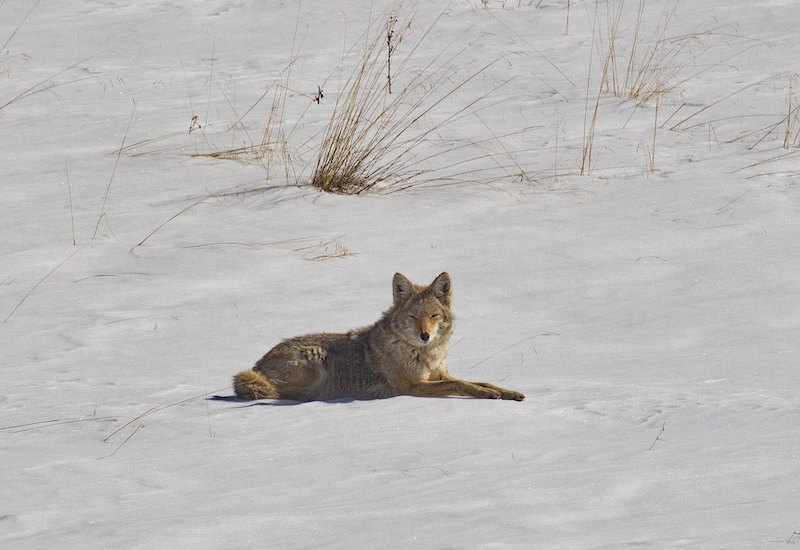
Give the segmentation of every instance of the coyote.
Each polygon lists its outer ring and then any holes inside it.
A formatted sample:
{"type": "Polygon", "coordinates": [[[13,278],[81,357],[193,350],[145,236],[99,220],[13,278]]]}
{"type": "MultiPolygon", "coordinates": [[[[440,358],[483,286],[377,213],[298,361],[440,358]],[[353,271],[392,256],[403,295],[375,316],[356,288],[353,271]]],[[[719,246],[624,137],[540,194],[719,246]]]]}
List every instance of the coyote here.
{"type": "Polygon", "coordinates": [[[427,287],[415,286],[403,274],[395,273],[393,280],[393,304],[374,325],[341,334],[323,333],[286,339],[273,348],[257,362],[253,368],[235,375],[233,384],[236,395],[242,399],[283,399],[299,401],[330,400],[340,398],[373,399],[404,395],[428,397],[444,397],[452,395],[522,401],[525,395],[484,382],[469,382],[453,378],[448,373],[445,362],[448,341],[453,330],[454,318],[450,308],[452,293],[450,275],[444,271],[427,287]]]}

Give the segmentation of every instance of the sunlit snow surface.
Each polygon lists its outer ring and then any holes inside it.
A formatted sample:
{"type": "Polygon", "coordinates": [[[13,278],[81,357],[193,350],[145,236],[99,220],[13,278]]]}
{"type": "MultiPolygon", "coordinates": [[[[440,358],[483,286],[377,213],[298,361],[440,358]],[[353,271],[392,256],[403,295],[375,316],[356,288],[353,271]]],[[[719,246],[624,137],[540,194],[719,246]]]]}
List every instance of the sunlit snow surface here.
{"type": "MultiPolygon", "coordinates": [[[[95,0],[32,3],[13,0],[0,5],[0,84],[0,348],[0,548],[156,548],[773,548],[800,542],[800,369],[800,197],[800,121],[786,116],[799,105],[800,11],[791,0],[680,2],[670,23],[669,38],[698,32],[674,90],[642,106],[597,90],[607,22],[590,1],[422,3],[395,55],[409,62],[394,75],[396,85],[455,56],[443,89],[460,87],[428,114],[441,119],[482,97],[472,111],[431,134],[412,154],[422,159],[444,144],[442,161],[470,161],[458,184],[352,197],[322,194],[306,186],[316,158],[315,144],[364,46],[364,31],[381,32],[393,5],[387,2],[111,2],[95,0]],[[526,402],[410,398],[301,404],[231,400],[230,378],[283,338],[314,331],[342,331],[371,323],[390,305],[395,270],[424,285],[445,269],[453,276],[457,324],[448,361],[452,375],[523,391],[526,402]],[[281,114],[295,158],[291,171],[250,158],[226,160],[207,155],[261,142],[277,87],[288,86],[281,114]],[[592,162],[580,176],[583,145],[596,109],[592,162]]],[[[620,41],[630,44],[638,3],[627,3],[620,41]]],[[[642,16],[651,29],[663,15],[656,2],[642,16]]],[[[396,13],[407,26],[408,4],[396,13]]]]}

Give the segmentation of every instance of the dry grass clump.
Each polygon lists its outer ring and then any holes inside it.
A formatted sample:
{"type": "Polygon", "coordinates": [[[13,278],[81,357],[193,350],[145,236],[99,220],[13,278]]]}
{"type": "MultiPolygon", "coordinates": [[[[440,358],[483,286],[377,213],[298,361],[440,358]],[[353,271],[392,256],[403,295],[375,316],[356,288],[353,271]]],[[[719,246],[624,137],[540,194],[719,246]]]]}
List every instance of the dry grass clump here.
{"type": "Polygon", "coordinates": [[[670,37],[666,35],[675,14],[678,2],[670,1],[664,3],[654,25],[650,25],[645,30],[645,0],[639,0],[632,36],[625,37],[627,44],[620,37],[624,11],[624,0],[616,2],[606,0],[603,20],[597,32],[597,40],[595,44],[603,63],[603,86],[605,91],[623,99],[629,99],[644,103],[657,96],[666,93],[679,84],[678,75],[691,61],[694,56],[688,47],[704,33],[670,37]]]}
{"type": "MultiPolygon", "coordinates": [[[[602,95],[607,94],[642,105],[655,102],[656,110],[652,139],[654,150],[658,107],[662,97],[713,68],[724,66],[733,58],[760,43],[758,41],[725,33],[718,29],[709,29],[678,34],[670,34],[678,6],[678,0],[669,0],[660,4],[659,12],[653,12],[646,0],[639,0],[634,19],[629,18],[631,11],[625,9],[625,0],[597,0],[593,14],[593,49],[589,64],[584,114],[584,131],[580,174],[588,175],[591,170],[595,135],[602,95]],[[596,95],[592,96],[591,90],[592,82],[596,83],[596,95]]],[[[709,107],[705,107],[672,126],[672,130],[709,107]]],[[[649,163],[652,171],[655,157],[652,151],[649,163]]]]}
{"type": "MultiPolygon", "coordinates": [[[[375,37],[366,49],[356,69],[345,84],[337,99],[332,117],[325,131],[310,184],[324,191],[358,194],[386,179],[386,171],[391,172],[391,163],[387,166],[379,161],[390,149],[398,134],[397,130],[392,140],[390,132],[397,127],[398,112],[404,104],[398,99],[406,94],[389,95],[390,77],[389,69],[390,57],[383,50],[383,35],[375,37]]],[[[394,39],[401,40],[403,34],[394,33],[394,39]]]]}
{"type": "MultiPolygon", "coordinates": [[[[438,135],[444,127],[464,117],[477,115],[479,108],[475,106],[503,84],[497,85],[488,93],[471,101],[464,101],[447,116],[434,121],[429,116],[446,102],[449,106],[455,101],[457,92],[490,67],[490,63],[460,80],[456,77],[455,60],[467,47],[444,59],[441,53],[398,90],[398,75],[404,75],[409,60],[436,23],[432,24],[401,62],[393,64],[392,55],[404,38],[408,25],[396,28],[398,13],[394,12],[387,18],[389,25],[369,38],[357,66],[346,81],[337,97],[333,114],[324,131],[310,184],[324,191],[347,194],[359,194],[374,188],[394,190],[437,180],[444,181],[457,176],[461,164],[487,158],[485,142],[451,143],[444,149],[422,151],[421,146],[435,144],[434,134],[438,135]],[[473,146],[479,153],[466,160],[437,163],[456,151],[473,146]]],[[[492,142],[501,139],[493,135],[492,142]]]]}
{"type": "Polygon", "coordinates": [[[645,103],[669,92],[712,68],[723,64],[733,57],[752,46],[754,41],[726,34],[718,29],[708,29],[677,34],[670,34],[678,6],[677,0],[669,0],[661,4],[659,13],[652,12],[652,5],[645,0],[639,0],[634,21],[628,21],[625,15],[631,11],[625,9],[625,0],[606,0],[597,3],[595,8],[594,43],[603,67],[602,77],[604,91],[620,98],[645,103]],[[724,49],[723,57],[713,62],[706,62],[709,53],[716,49],[724,49]]]}

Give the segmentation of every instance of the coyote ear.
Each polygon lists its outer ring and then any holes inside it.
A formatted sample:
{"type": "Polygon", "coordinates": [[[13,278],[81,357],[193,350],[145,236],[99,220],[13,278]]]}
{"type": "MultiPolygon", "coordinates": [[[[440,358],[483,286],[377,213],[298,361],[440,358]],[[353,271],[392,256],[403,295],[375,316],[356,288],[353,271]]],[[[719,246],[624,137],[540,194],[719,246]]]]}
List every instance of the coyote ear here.
{"type": "Polygon", "coordinates": [[[395,273],[393,280],[393,297],[395,306],[408,299],[414,292],[412,283],[403,275],[400,273],[395,273]]]}
{"type": "Polygon", "coordinates": [[[452,289],[450,276],[447,272],[443,272],[432,282],[429,288],[431,289],[435,297],[439,299],[444,304],[448,306],[450,305],[452,294],[452,289]]]}

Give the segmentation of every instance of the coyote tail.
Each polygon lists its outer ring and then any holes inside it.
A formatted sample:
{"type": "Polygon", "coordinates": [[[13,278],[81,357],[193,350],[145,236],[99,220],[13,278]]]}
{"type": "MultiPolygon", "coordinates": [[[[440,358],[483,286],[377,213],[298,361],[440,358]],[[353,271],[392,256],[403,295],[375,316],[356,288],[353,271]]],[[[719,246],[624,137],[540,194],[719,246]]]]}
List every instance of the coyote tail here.
{"type": "Polygon", "coordinates": [[[238,397],[245,400],[268,399],[275,399],[279,398],[279,394],[274,384],[260,373],[253,370],[247,370],[241,372],[234,376],[234,391],[238,397]]]}

